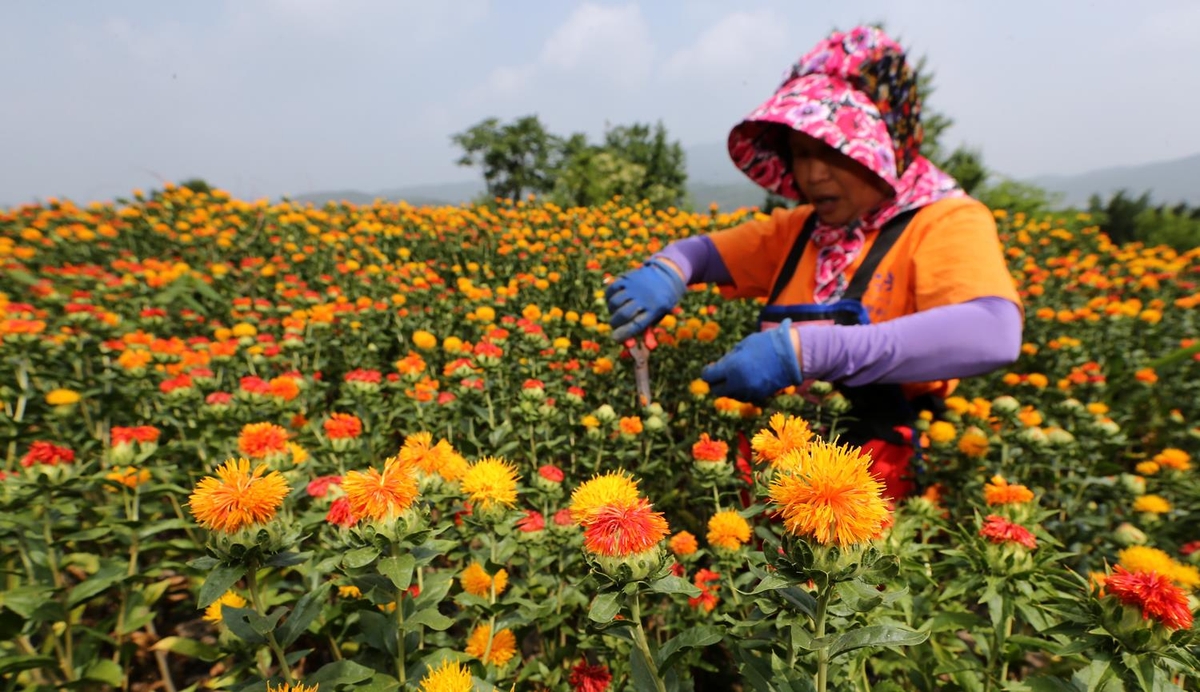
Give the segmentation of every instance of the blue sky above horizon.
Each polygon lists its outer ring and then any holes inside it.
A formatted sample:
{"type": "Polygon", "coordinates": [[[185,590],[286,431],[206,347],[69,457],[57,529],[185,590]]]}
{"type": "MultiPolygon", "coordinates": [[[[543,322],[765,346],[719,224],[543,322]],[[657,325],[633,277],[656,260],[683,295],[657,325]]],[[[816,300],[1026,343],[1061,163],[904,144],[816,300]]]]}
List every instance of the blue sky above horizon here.
{"type": "Polygon", "coordinates": [[[121,0],[0,3],[0,90],[0,205],[59,194],[85,202],[196,175],[243,196],[254,197],[337,189],[375,190],[478,178],[478,171],[457,166],[450,136],[491,115],[506,119],[535,112],[556,133],[584,132],[597,138],[608,124],[663,121],[672,135],[689,147],[723,141],[730,127],[768,96],[789,64],[832,28],[883,20],[914,56],[926,55],[938,87],[929,105],[956,120],[946,142],[979,146],[989,167],[1011,176],[1061,174],[1174,158],[1200,152],[1200,129],[1193,125],[1200,101],[1194,75],[1200,74],[1200,4],[1191,0],[964,2],[949,0],[866,0],[850,3],[694,0],[558,2],[527,0],[374,1],[370,0],[261,0],[179,3],[121,0]]]}

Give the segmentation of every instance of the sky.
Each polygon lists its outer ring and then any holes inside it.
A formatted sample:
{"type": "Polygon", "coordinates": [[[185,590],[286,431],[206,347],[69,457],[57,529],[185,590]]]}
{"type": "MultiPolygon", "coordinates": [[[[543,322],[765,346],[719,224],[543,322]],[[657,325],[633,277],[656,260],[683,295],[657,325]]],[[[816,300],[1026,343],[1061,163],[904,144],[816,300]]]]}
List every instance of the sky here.
{"type": "Polygon", "coordinates": [[[601,137],[607,125],[662,121],[671,136],[689,147],[724,142],[730,128],[770,95],[794,60],[832,30],[880,20],[914,57],[925,56],[937,88],[927,105],[956,121],[945,141],[979,147],[989,168],[1013,177],[1062,174],[1176,158],[1199,152],[1200,3],[1193,0],[1008,0],[1000,2],[949,0],[868,0],[817,3],[806,0],[590,0],[218,0],[186,3],[124,0],[2,0],[0,9],[0,206],[60,195],[85,203],[196,176],[248,199],[350,188],[365,191],[476,179],[480,171],[457,166],[451,136],[492,115],[505,121],[536,113],[551,132],[601,137]]]}

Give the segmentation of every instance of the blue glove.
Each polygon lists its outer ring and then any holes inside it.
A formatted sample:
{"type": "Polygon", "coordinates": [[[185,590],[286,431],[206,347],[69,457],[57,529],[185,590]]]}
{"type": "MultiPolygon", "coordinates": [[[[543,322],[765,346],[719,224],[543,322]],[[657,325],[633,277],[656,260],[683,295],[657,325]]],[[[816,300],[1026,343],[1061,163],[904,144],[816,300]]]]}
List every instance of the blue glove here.
{"type": "Polygon", "coordinates": [[[652,258],[641,267],[623,275],[605,289],[605,297],[611,317],[609,323],[613,329],[612,336],[616,341],[621,342],[638,335],[656,323],[676,306],[686,291],[686,286],[677,272],[661,260],[652,258]]]}
{"type": "Polygon", "coordinates": [[[786,319],[776,328],[753,334],[745,338],[719,360],[703,369],[700,377],[707,382],[713,395],[727,397],[740,401],[759,404],[780,390],[792,385],[799,385],[803,380],[800,364],[791,339],[791,319],[786,319]]]}

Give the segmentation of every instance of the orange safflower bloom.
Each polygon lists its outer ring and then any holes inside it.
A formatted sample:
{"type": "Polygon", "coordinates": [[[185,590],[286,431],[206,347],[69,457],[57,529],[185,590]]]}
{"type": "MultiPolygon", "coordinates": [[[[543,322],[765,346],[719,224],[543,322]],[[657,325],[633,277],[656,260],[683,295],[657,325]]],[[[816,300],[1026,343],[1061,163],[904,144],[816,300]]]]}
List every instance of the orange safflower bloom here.
{"type": "Polygon", "coordinates": [[[768,421],[768,427],[759,431],[751,440],[751,446],[756,460],[776,466],[776,462],[788,452],[806,447],[813,439],[813,434],[807,422],[801,418],[780,413],[774,413],[768,421]]]}
{"type": "Polygon", "coordinates": [[[210,529],[227,533],[235,532],[245,527],[271,520],[290,489],[286,480],[278,471],[272,471],[264,476],[267,466],[263,463],[251,470],[249,460],[243,459],[230,459],[216,470],[217,477],[207,477],[200,480],[189,500],[189,507],[196,520],[210,529]]]}
{"type": "Polygon", "coordinates": [[[277,454],[287,453],[288,432],[283,428],[271,423],[262,422],[248,424],[244,426],[237,440],[239,451],[246,456],[252,459],[262,459],[277,454]]]}
{"type": "Polygon", "coordinates": [[[601,508],[608,506],[623,507],[633,507],[639,500],[637,482],[623,471],[617,471],[594,477],[582,484],[572,493],[569,511],[572,519],[582,525],[589,523],[597,516],[601,508]]]}
{"type": "Polygon", "coordinates": [[[322,424],[326,434],[331,439],[355,439],[362,433],[363,428],[361,420],[354,414],[334,413],[322,424]]]}
{"type": "Polygon", "coordinates": [[[468,668],[459,663],[446,659],[437,667],[430,669],[429,673],[420,682],[420,692],[471,692],[474,688],[473,677],[468,668]]]}
{"type": "Polygon", "coordinates": [[[992,478],[989,484],[985,484],[984,493],[985,501],[989,506],[1011,504],[1022,504],[1033,500],[1034,494],[1026,486],[1018,484],[1011,485],[1002,477],[998,475],[992,478]]]}
{"type": "Polygon", "coordinates": [[[708,530],[706,538],[710,545],[731,551],[739,550],[750,538],[751,532],[750,524],[738,512],[731,510],[726,510],[717,513],[709,520],[707,526],[708,530]]]}
{"type": "Polygon", "coordinates": [[[268,394],[278,397],[284,401],[290,401],[296,398],[300,393],[300,387],[293,377],[287,376],[280,376],[271,379],[268,384],[268,394]]]}
{"type": "Polygon", "coordinates": [[[502,666],[512,659],[516,652],[516,642],[515,637],[510,629],[502,629],[492,636],[490,627],[484,623],[471,632],[465,652],[472,657],[482,660],[486,654],[487,660],[483,662],[498,666],[502,666]]]}
{"type": "Polygon", "coordinates": [[[509,507],[515,506],[517,497],[517,472],[515,466],[503,459],[492,457],[484,457],[469,466],[461,479],[461,487],[474,507],[483,510],[498,506],[509,507]]]}
{"type": "Polygon", "coordinates": [[[386,461],[382,473],[371,467],[364,472],[354,470],[346,473],[342,482],[342,488],[345,492],[353,516],[366,519],[385,520],[392,518],[408,510],[418,496],[418,483],[413,467],[393,457],[386,461]]]}
{"type": "Polygon", "coordinates": [[[506,589],[508,578],[507,570],[499,569],[495,575],[489,575],[479,562],[473,561],[463,572],[460,576],[460,583],[466,592],[482,598],[489,598],[494,587],[497,597],[506,589]]]}
{"type": "Polygon", "coordinates": [[[1180,471],[1185,471],[1190,469],[1190,455],[1186,452],[1180,449],[1174,448],[1166,448],[1153,457],[1153,461],[1164,467],[1180,471]]]}
{"type": "Polygon", "coordinates": [[[641,418],[634,416],[620,418],[619,423],[619,429],[621,433],[628,435],[636,435],[642,433],[644,428],[641,418]]]}
{"type": "Polygon", "coordinates": [[[778,474],[772,481],[769,494],[772,501],[780,506],[785,528],[794,535],[811,537],[823,545],[835,543],[843,547],[870,541],[879,535],[890,512],[882,496],[883,484],[868,472],[870,459],[860,448],[830,443],[818,439],[808,444],[806,448],[789,452],[787,456],[798,455],[795,472],[778,474]]]}
{"type": "Polygon", "coordinates": [[[679,557],[685,557],[694,554],[698,549],[698,543],[696,537],[691,533],[685,530],[679,532],[672,536],[668,543],[669,547],[674,554],[679,557]]]}

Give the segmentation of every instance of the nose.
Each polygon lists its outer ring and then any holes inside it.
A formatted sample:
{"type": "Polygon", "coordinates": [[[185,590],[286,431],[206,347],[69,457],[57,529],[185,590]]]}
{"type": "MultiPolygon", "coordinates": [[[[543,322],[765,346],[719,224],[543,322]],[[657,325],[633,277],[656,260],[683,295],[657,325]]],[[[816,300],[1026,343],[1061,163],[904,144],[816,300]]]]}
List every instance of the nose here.
{"type": "Polygon", "coordinates": [[[810,185],[823,183],[831,177],[831,168],[825,160],[821,157],[813,157],[808,162],[806,180],[810,185]]]}

